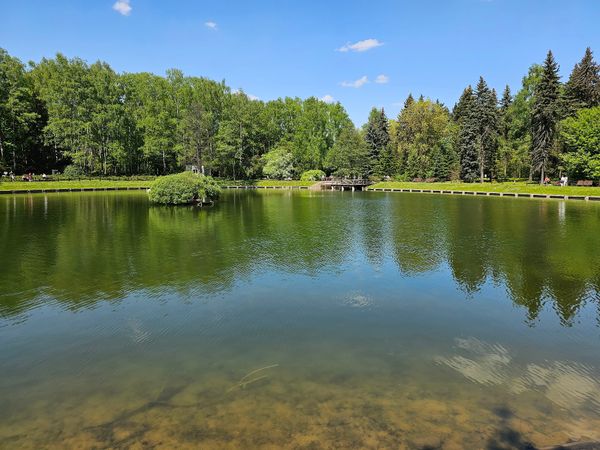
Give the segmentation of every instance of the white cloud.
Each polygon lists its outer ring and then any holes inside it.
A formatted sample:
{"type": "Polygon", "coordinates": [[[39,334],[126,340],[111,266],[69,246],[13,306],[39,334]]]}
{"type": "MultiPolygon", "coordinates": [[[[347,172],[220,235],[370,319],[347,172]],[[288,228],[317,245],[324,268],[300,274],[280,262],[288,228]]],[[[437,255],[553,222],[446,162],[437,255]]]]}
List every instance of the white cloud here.
{"type": "Polygon", "coordinates": [[[208,28],[213,30],[217,30],[218,28],[218,26],[216,22],[212,21],[208,21],[203,24],[208,28]]]}
{"type": "Polygon", "coordinates": [[[247,94],[247,96],[250,100],[254,101],[255,100],[259,100],[261,99],[257,96],[251,94],[247,94]]]}
{"type": "Polygon", "coordinates": [[[381,74],[377,76],[375,80],[375,83],[382,84],[387,84],[389,81],[389,77],[383,74],[381,74]]]}
{"type": "Polygon", "coordinates": [[[353,44],[349,43],[345,45],[338,49],[338,51],[343,52],[353,51],[354,52],[363,52],[383,45],[384,44],[376,39],[371,38],[365,40],[359,41],[353,44]]]}
{"type": "Polygon", "coordinates": [[[341,84],[342,87],[346,87],[359,88],[368,83],[369,81],[367,76],[366,75],[354,81],[343,81],[341,84]]]}
{"type": "Polygon", "coordinates": [[[130,4],[130,0],[118,0],[113,4],[113,9],[122,15],[127,16],[131,14],[132,8],[130,4]]]}
{"type": "Polygon", "coordinates": [[[331,95],[329,94],[327,94],[323,96],[320,100],[326,103],[333,103],[335,102],[335,98],[331,95]]]}

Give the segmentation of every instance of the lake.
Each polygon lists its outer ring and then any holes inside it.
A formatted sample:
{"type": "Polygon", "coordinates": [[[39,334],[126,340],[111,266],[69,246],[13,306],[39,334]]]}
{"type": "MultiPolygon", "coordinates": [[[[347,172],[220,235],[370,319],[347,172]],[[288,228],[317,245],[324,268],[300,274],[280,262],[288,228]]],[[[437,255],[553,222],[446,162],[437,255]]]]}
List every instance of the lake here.
{"type": "Polygon", "coordinates": [[[469,449],[537,448],[578,440],[600,439],[600,205],[565,201],[385,193],[226,191],[214,208],[152,206],[140,192],[0,196],[0,448],[334,448],[469,449]]]}

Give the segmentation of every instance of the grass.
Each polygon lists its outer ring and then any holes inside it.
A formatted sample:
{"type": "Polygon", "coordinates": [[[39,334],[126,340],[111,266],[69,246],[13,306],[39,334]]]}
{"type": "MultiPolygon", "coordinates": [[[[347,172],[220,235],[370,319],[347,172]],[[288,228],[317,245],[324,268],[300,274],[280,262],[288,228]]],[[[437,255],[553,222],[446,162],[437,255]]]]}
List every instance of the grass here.
{"type": "Polygon", "coordinates": [[[581,196],[600,196],[600,187],[554,186],[543,186],[535,183],[519,182],[491,183],[483,183],[442,182],[432,183],[394,182],[381,182],[370,186],[368,189],[381,188],[392,189],[417,189],[440,190],[468,191],[491,192],[514,193],[543,194],[558,195],[581,196]]]}
{"type": "Polygon", "coordinates": [[[70,189],[93,188],[107,188],[148,187],[152,181],[134,180],[75,180],[71,181],[37,181],[29,182],[17,181],[13,182],[9,181],[0,182],[0,191],[21,190],[54,189],[70,189]]]}
{"type": "Polygon", "coordinates": [[[228,180],[219,180],[219,184],[222,186],[258,186],[269,187],[273,186],[294,187],[308,187],[313,185],[317,182],[312,181],[286,180],[238,180],[234,181],[228,180]]]}

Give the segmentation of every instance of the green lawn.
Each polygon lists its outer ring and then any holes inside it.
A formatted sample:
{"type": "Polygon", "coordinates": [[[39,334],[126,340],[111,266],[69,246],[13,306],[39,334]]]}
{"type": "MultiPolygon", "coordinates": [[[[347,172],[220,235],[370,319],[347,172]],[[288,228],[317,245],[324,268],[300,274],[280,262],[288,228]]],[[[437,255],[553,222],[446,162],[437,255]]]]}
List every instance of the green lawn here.
{"type": "Polygon", "coordinates": [[[234,181],[228,180],[219,180],[219,184],[222,186],[259,186],[268,187],[273,186],[296,187],[307,187],[311,186],[317,182],[311,181],[305,181],[293,180],[289,181],[279,180],[238,180],[234,181]]]}
{"type": "Polygon", "coordinates": [[[17,181],[13,182],[9,181],[0,182],[0,190],[23,190],[46,189],[70,189],[93,188],[113,188],[117,187],[121,188],[134,187],[148,187],[153,181],[127,180],[78,180],[74,181],[37,181],[29,182],[17,181]]]}
{"type": "Polygon", "coordinates": [[[543,186],[534,183],[516,182],[494,183],[472,183],[450,182],[428,183],[398,182],[381,182],[370,186],[368,189],[380,188],[411,189],[447,190],[514,193],[547,194],[557,195],[600,196],[600,187],[585,187],[569,186],[565,187],[557,186],[543,186]]]}

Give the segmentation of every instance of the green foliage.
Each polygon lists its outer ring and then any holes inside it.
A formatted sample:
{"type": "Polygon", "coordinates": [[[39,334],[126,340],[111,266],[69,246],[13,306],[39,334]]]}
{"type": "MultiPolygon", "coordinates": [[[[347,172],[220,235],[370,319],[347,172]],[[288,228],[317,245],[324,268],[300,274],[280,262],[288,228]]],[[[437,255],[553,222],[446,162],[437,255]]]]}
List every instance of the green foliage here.
{"type": "Polygon", "coordinates": [[[560,125],[560,137],[565,150],[562,159],[566,166],[569,174],[574,178],[593,179],[600,180],[600,107],[588,109],[583,109],[578,112],[576,117],[571,117],[562,121],[560,125]]]}
{"type": "Polygon", "coordinates": [[[334,175],[343,177],[354,178],[361,178],[368,175],[369,167],[369,153],[367,145],[358,131],[354,127],[344,129],[335,143],[327,155],[325,165],[334,175]]]}
{"type": "Polygon", "coordinates": [[[381,109],[373,108],[370,113],[367,124],[365,125],[364,136],[369,151],[370,163],[370,172],[377,176],[386,175],[377,171],[382,169],[378,164],[379,156],[387,148],[391,141],[389,133],[389,124],[383,108],[381,109]]]}
{"type": "Polygon", "coordinates": [[[483,184],[485,173],[489,174],[493,179],[498,143],[499,126],[498,122],[497,97],[494,90],[490,90],[482,76],[480,78],[476,92],[476,114],[474,117],[478,131],[476,144],[477,146],[478,161],[480,180],[483,184]]]}
{"type": "Polygon", "coordinates": [[[150,200],[155,203],[174,205],[185,204],[204,199],[209,200],[213,200],[217,198],[220,192],[220,188],[212,178],[206,176],[194,174],[190,172],[170,175],[157,178],[151,185],[148,195],[150,200]]]}
{"type": "Polygon", "coordinates": [[[544,64],[541,78],[535,89],[532,113],[532,158],[534,170],[539,170],[540,174],[540,182],[544,181],[547,163],[550,157],[550,153],[555,143],[556,127],[559,117],[560,105],[559,101],[560,91],[560,85],[558,71],[558,66],[554,59],[552,52],[549,51],[544,64]]]}
{"type": "Polygon", "coordinates": [[[294,173],[293,157],[292,150],[292,144],[288,142],[281,142],[278,146],[263,156],[262,159],[264,165],[263,169],[263,173],[266,177],[270,178],[283,180],[292,177],[294,173]]]}
{"type": "Polygon", "coordinates": [[[479,162],[480,142],[478,110],[478,103],[476,94],[469,85],[464,91],[458,103],[454,109],[453,115],[459,129],[457,140],[460,162],[460,176],[462,180],[469,182],[476,180],[479,175],[480,166],[479,162]]]}
{"type": "Polygon", "coordinates": [[[300,178],[301,181],[319,181],[323,178],[324,178],[326,174],[321,170],[316,169],[318,170],[311,170],[303,172],[300,178]]]}
{"type": "Polygon", "coordinates": [[[0,48],[0,165],[4,170],[9,168],[15,172],[19,169],[27,170],[34,164],[39,167],[48,167],[48,155],[41,141],[41,129],[43,125],[44,113],[42,106],[36,96],[35,88],[23,65],[19,60],[8,55],[6,51],[0,48]]]}
{"type": "Polygon", "coordinates": [[[498,109],[495,92],[481,79],[476,90],[466,88],[451,114],[441,102],[408,96],[397,121],[388,120],[383,109],[373,108],[360,136],[340,103],[328,104],[316,98],[283,98],[267,102],[251,98],[241,91],[233,91],[223,83],[185,75],[180,70],[169,70],[164,77],[148,73],[118,74],[105,62],[88,63],[78,58],[70,59],[60,55],[26,66],[0,48],[0,168],[18,173],[31,172],[40,173],[75,165],[81,168],[83,176],[159,175],[180,172],[187,165],[201,166],[206,174],[228,179],[287,178],[312,170],[323,170],[337,175],[354,176],[455,179],[459,175],[466,179],[529,177],[536,171],[557,173],[565,162],[583,176],[582,165],[574,166],[576,151],[568,150],[565,158],[560,158],[556,124],[563,118],[576,115],[578,110],[598,106],[600,102],[599,68],[589,48],[564,86],[559,83],[556,64],[550,53],[544,66],[534,65],[523,79],[522,88],[513,96],[506,88],[498,109]]]}
{"type": "Polygon", "coordinates": [[[407,106],[398,115],[396,130],[396,140],[399,154],[398,161],[400,169],[407,179],[418,178],[430,178],[449,179],[457,161],[454,146],[454,131],[448,110],[439,104],[427,99],[419,99],[418,101],[406,102],[407,106]]]}
{"type": "Polygon", "coordinates": [[[593,60],[593,51],[588,47],[582,60],[575,66],[565,87],[564,94],[564,107],[566,115],[573,115],[578,109],[591,108],[600,105],[600,66],[593,60]]]}
{"type": "Polygon", "coordinates": [[[543,67],[537,64],[530,67],[528,73],[523,79],[521,88],[509,104],[503,99],[500,110],[501,118],[499,146],[497,162],[497,174],[504,178],[516,177],[523,178],[530,172],[531,162],[531,156],[530,152],[532,139],[531,134],[531,114],[534,92],[541,78],[543,67]]]}
{"type": "Polygon", "coordinates": [[[71,179],[76,179],[80,178],[85,175],[84,174],[83,170],[77,165],[75,165],[71,164],[71,165],[66,166],[63,171],[63,177],[68,180],[71,179]]]}

